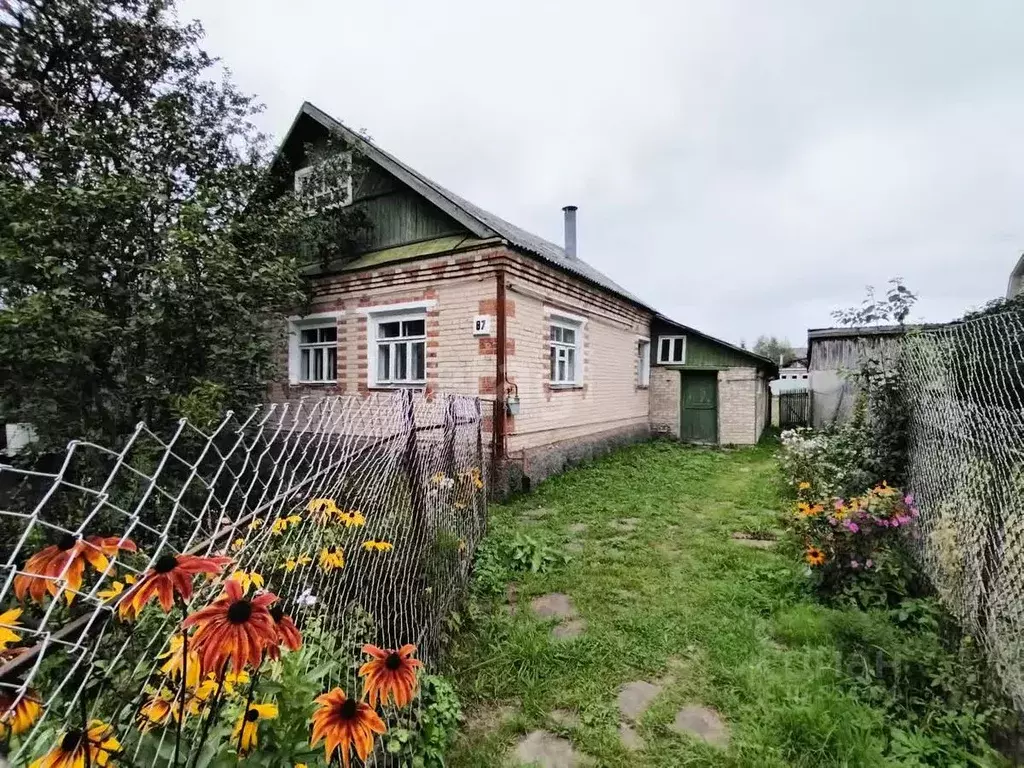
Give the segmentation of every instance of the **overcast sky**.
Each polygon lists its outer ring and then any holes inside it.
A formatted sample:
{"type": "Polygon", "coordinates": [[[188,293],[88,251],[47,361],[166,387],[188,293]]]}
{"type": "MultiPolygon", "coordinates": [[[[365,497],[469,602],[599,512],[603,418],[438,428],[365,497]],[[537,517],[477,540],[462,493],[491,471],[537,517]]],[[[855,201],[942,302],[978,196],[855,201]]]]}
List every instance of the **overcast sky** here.
{"type": "Polygon", "coordinates": [[[203,20],[209,52],[221,57],[242,89],[257,94],[268,107],[261,127],[279,139],[305,99],[354,128],[366,128],[380,146],[464,197],[554,242],[562,243],[561,205],[579,205],[579,255],[667,315],[736,343],[769,332],[803,344],[807,328],[830,325],[829,311],[860,302],[867,284],[881,285],[897,274],[921,296],[916,318],[943,321],[1004,292],[1009,272],[1024,246],[1024,3],[1019,0],[821,0],[792,1],[570,0],[377,0],[357,3],[340,0],[185,0],[181,15],[203,20]]]}

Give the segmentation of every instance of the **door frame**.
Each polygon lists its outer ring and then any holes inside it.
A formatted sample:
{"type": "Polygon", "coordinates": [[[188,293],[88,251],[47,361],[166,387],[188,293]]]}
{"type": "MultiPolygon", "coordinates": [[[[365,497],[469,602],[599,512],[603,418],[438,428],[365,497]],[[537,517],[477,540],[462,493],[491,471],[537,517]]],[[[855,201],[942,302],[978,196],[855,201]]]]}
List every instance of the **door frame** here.
{"type": "Polygon", "coordinates": [[[684,393],[685,379],[686,375],[702,374],[714,377],[714,409],[715,413],[714,426],[714,438],[712,442],[686,441],[696,445],[718,445],[720,441],[720,404],[718,375],[719,371],[717,368],[685,368],[680,370],[680,380],[678,393],[679,401],[679,421],[678,425],[679,439],[683,441],[683,420],[685,412],[685,400],[684,393]]]}

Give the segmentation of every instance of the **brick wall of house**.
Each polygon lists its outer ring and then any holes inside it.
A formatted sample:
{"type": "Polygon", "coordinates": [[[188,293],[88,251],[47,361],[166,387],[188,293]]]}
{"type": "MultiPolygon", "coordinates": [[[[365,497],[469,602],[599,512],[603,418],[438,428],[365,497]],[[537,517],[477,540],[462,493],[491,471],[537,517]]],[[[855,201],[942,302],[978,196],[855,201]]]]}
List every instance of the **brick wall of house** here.
{"type": "Polygon", "coordinates": [[[427,301],[431,305],[426,313],[425,373],[429,389],[471,395],[492,396],[495,365],[494,353],[487,354],[482,340],[473,334],[473,318],[480,313],[489,315],[494,328],[495,284],[493,258],[501,249],[488,249],[460,255],[428,260],[382,270],[324,277],[316,285],[309,313],[342,312],[338,320],[338,380],[336,385],[318,384],[293,385],[288,382],[288,373],[286,332],[282,332],[278,382],[271,389],[271,399],[278,402],[294,400],[299,397],[335,394],[365,394],[375,390],[369,379],[368,357],[372,346],[368,337],[368,308],[427,301]]]}
{"type": "Polygon", "coordinates": [[[530,477],[548,474],[539,470],[531,471],[531,455],[551,453],[545,447],[555,443],[570,443],[601,435],[601,442],[620,434],[634,436],[649,431],[649,388],[638,386],[638,341],[649,336],[650,314],[573,280],[552,280],[553,273],[517,258],[509,271],[507,296],[515,311],[508,316],[508,375],[518,388],[521,414],[510,420],[507,445],[510,457],[520,456],[530,477]],[[550,379],[549,321],[560,312],[582,319],[582,380],[578,387],[564,389],[551,386],[550,379]]]}
{"type": "Polygon", "coordinates": [[[652,432],[677,438],[680,436],[680,411],[681,381],[679,371],[661,367],[653,367],[651,371],[650,398],[650,420],[652,432]]]}
{"type": "MultiPolygon", "coordinates": [[[[271,389],[271,399],[278,402],[294,401],[303,396],[362,394],[374,391],[368,380],[368,363],[374,347],[368,336],[367,308],[429,301],[426,326],[426,376],[429,389],[479,396],[492,401],[496,394],[497,314],[496,275],[500,266],[506,273],[507,377],[518,387],[521,404],[520,416],[506,418],[507,452],[518,473],[536,481],[561,469],[566,463],[598,453],[604,447],[649,434],[648,389],[638,387],[637,341],[648,336],[650,315],[628,303],[504,247],[499,246],[372,271],[324,277],[317,282],[309,313],[338,312],[338,382],[331,385],[289,384],[287,334],[282,330],[279,380],[271,389]],[[553,310],[584,317],[583,344],[584,379],[578,390],[554,391],[549,384],[549,320],[553,310]],[[490,337],[473,336],[473,319],[480,314],[491,318],[490,337]]],[[[490,403],[483,404],[488,442],[491,430],[490,403]]]]}
{"type": "Polygon", "coordinates": [[[718,372],[718,391],[719,443],[724,444],[735,444],[739,445],[755,443],[761,434],[757,415],[757,399],[762,379],[756,368],[728,368],[718,372]]]}

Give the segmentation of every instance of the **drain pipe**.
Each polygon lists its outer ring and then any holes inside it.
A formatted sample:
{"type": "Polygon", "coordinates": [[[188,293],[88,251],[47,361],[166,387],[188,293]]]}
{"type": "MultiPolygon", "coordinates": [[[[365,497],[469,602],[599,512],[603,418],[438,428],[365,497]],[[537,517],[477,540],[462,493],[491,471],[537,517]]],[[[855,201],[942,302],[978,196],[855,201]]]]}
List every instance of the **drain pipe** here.
{"type": "Polygon", "coordinates": [[[493,461],[497,470],[498,462],[505,460],[506,455],[506,393],[507,381],[506,358],[506,277],[504,269],[499,266],[496,276],[496,367],[495,390],[495,412],[493,418],[493,436],[494,440],[493,461]]]}

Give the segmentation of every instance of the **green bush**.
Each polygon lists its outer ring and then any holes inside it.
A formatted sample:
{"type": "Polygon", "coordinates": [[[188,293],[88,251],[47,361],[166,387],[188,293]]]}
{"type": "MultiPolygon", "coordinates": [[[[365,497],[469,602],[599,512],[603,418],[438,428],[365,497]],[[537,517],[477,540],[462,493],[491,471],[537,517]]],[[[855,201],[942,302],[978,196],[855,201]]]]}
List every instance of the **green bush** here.
{"type": "Polygon", "coordinates": [[[434,675],[425,675],[420,682],[419,706],[412,709],[412,721],[390,726],[384,741],[385,749],[394,761],[399,768],[444,768],[446,755],[462,718],[460,701],[453,687],[445,678],[434,675]]]}

